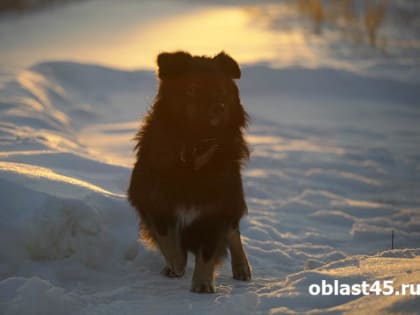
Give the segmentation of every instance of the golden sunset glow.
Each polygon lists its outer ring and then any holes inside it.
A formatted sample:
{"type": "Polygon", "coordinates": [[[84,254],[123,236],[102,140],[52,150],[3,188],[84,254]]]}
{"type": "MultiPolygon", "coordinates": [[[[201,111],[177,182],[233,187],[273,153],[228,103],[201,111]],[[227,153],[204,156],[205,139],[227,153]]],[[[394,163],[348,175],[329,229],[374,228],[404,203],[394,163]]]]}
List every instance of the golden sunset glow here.
{"type": "Polygon", "coordinates": [[[105,54],[105,61],[114,63],[124,67],[135,65],[149,68],[154,67],[153,63],[158,53],[164,51],[187,50],[194,54],[204,55],[215,54],[223,50],[233,55],[242,63],[251,63],[276,60],[276,63],[282,64],[293,63],[303,58],[307,60],[314,59],[313,53],[308,48],[302,32],[289,30],[285,32],[272,31],[253,22],[252,16],[249,11],[242,8],[232,7],[233,8],[216,8],[194,11],[184,15],[179,15],[169,19],[161,19],[134,29],[121,39],[122,45],[111,50],[105,54]]]}

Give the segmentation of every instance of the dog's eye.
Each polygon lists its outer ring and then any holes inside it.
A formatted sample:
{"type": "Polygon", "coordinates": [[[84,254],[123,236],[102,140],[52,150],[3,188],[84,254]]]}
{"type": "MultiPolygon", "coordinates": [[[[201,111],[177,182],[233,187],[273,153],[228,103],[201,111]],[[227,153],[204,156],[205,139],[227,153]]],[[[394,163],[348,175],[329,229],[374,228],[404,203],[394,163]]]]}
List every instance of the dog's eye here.
{"type": "Polygon", "coordinates": [[[198,86],[194,84],[192,84],[188,86],[186,90],[186,95],[190,97],[196,97],[198,92],[198,86]]]}

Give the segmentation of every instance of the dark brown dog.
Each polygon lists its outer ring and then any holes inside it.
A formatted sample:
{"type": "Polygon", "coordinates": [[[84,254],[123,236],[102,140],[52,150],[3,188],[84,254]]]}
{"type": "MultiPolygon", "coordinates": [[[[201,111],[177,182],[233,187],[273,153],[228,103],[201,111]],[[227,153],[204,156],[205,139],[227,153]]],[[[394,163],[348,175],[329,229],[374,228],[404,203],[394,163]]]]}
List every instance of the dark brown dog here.
{"type": "Polygon", "coordinates": [[[165,258],[166,266],[163,271],[168,277],[178,277],[184,275],[188,251],[195,253],[195,266],[192,283],[192,292],[214,292],[214,274],[215,268],[225,255],[228,247],[231,253],[233,277],[240,280],[249,280],[251,276],[250,268],[242,246],[239,229],[239,221],[246,211],[240,171],[243,161],[249,157],[249,151],[242,134],[247,122],[247,115],[240,102],[238,89],[233,79],[239,79],[241,74],[238,64],[229,56],[223,52],[213,58],[192,56],[186,52],[161,53],[157,59],[160,84],[156,99],[136,137],[137,160],[134,167],[127,197],[140,215],[140,233],[142,241],[157,246],[165,258]]]}

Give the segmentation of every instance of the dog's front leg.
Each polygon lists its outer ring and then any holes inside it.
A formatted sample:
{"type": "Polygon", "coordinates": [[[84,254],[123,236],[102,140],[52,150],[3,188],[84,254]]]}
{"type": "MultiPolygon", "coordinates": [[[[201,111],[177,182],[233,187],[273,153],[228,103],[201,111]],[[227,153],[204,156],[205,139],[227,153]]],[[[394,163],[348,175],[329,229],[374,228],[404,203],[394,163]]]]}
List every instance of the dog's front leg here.
{"type": "Polygon", "coordinates": [[[155,236],[156,242],[161,252],[165,259],[166,265],[162,271],[163,274],[169,277],[181,277],[185,272],[187,261],[187,254],[186,250],[182,248],[178,232],[173,228],[168,228],[165,233],[161,233],[157,232],[155,236]]]}
{"type": "Polygon", "coordinates": [[[230,231],[229,236],[229,248],[231,255],[231,263],[233,275],[233,278],[239,280],[247,281],[251,279],[251,269],[248,262],[242,243],[239,228],[235,228],[230,231]]]}
{"type": "Polygon", "coordinates": [[[214,272],[215,274],[216,261],[215,257],[211,257],[207,260],[204,260],[201,249],[196,255],[194,272],[193,275],[191,291],[199,293],[215,293],[214,272]]]}

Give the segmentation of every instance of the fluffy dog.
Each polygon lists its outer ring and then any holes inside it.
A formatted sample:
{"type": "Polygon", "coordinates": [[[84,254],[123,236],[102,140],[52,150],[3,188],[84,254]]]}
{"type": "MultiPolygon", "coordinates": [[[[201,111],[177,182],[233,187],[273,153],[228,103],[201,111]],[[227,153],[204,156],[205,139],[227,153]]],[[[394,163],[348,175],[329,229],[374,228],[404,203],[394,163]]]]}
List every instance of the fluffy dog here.
{"type": "Polygon", "coordinates": [[[243,163],[249,156],[249,151],[243,136],[243,130],[246,126],[248,117],[240,102],[238,89],[233,79],[239,79],[241,74],[240,69],[236,61],[223,52],[212,58],[203,56],[193,56],[186,52],[160,53],[157,60],[160,83],[157,96],[136,136],[136,149],[137,160],[134,166],[128,191],[128,199],[140,215],[140,237],[145,243],[157,247],[163,255],[166,263],[163,273],[169,277],[181,277],[185,271],[188,251],[195,253],[195,265],[191,290],[195,292],[215,292],[214,277],[215,268],[230,249],[233,278],[240,280],[250,280],[251,272],[240,238],[239,221],[246,212],[246,208],[240,171],[243,163]]]}

